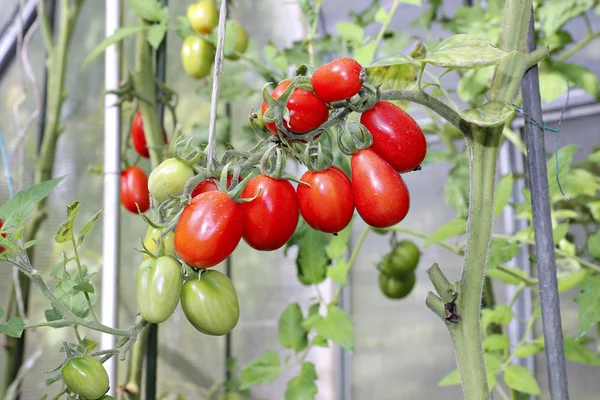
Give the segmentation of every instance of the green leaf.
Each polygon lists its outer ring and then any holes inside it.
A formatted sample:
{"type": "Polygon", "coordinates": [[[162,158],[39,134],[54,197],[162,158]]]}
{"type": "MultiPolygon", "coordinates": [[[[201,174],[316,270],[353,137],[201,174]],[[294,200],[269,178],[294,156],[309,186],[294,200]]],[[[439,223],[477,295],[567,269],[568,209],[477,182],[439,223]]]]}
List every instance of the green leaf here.
{"type": "Polygon", "coordinates": [[[375,15],[379,10],[380,0],[373,0],[367,8],[358,13],[353,12],[355,11],[350,11],[349,15],[353,22],[362,27],[369,25],[375,21],[375,15]]]}
{"type": "Polygon", "coordinates": [[[489,84],[493,73],[493,67],[488,67],[475,70],[470,70],[466,71],[460,80],[457,88],[457,92],[462,101],[467,101],[477,98],[485,94],[489,88],[489,84]]]}
{"type": "Polygon", "coordinates": [[[513,186],[514,179],[512,173],[504,176],[500,181],[497,186],[494,204],[494,216],[498,217],[507,205],[510,199],[512,194],[513,186]]]}
{"type": "Polygon", "coordinates": [[[556,225],[556,226],[553,230],[553,239],[555,243],[557,243],[566,237],[566,235],[569,231],[570,224],[568,223],[561,223],[556,225]]]}
{"type": "Polygon", "coordinates": [[[583,335],[595,326],[600,320],[600,275],[596,275],[592,276],[588,275],[579,285],[580,289],[582,293],[573,300],[579,304],[578,331],[579,335],[583,335]]]}
{"type": "Polygon", "coordinates": [[[3,317],[5,312],[4,311],[0,306],[0,319],[3,317]]]}
{"type": "MultiPolygon", "coordinates": [[[[370,66],[365,68],[367,76],[367,82],[374,85],[381,84],[381,90],[395,90],[406,89],[408,86],[416,81],[416,77],[420,67],[420,63],[403,56],[394,56],[379,61],[370,66]]],[[[403,108],[407,108],[410,103],[406,102],[394,101],[393,103],[403,108]]]]}
{"type": "Polygon", "coordinates": [[[458,369],[455,369],[443,378],[438,382],[438,386],[452,386],[461,384],[461,378],[460,373],[458,369]]]}
{"type": "Polygon", "coordinates": [[[375,18],[374,16],[375,21],[380,22],[378,23],[384,24],[388,23],[391,19],[391,15],[383,8],[379,8],[375,14],[375,18]]]}
{"type": "Polygon", "coordinates": [[[581,269],[575,271],[564,274],[558,276],[558,289],[559,293],[563,293],[572,289],[578,285],[588,276],[589,270],[585,269],[581,269]]]}
{"type": "Polygon", "coordinates": [[[158,22],[162,20],[162,6],[158,1],[154,0],[127,0],[130,6],[137,16],[144,20],[152,22],[158,22]]]}
{"type": "Polygon", "coordinates": [[[597,5],[595,0],[546,0],[541,5],[536,11],[537,11],[541,24],[545,36],[549,36],[557,31],[568,21],[586,11],[597,5]]]}
{"type": "Polygon", "coordinates": [[[544,347],[539,345],[540,344],[523,344],[516,347],[514,352],[516,356],[523,358],[526,358],[534,355],[544,350],[544,347]]]}
{"type": "Polygon", "coordinates": [[[566,181],[567,177],[570,173],[574,153],[581,149],[575,145],[567,145],[559,150],[558,153],[553,155],[547,162],[548,175],[549,191],[551,201],[554,205],[556,201],[564,199],[559,189],[557,181],[556,166],[556,157],[558,157],[558,172],[561,183],[566,181]]]}
{"type": "Polygon", "coordinates": [[[65,243],[69,241],[73,238],[73,227],[74,219],[80,207],[80,203],[77,201],[67,206],[67,220],[61,224],[55,237],[55,241],[58,243],[65,243]]]}
{"type": "Polygon", "coordinates": [[[477,69],[498,64],[517,54],[517,50],[508,53],[494,46],[486,40],[472,35],[464,34],[459,34],[450,37],[442,41],[423,61],[436,66],[448,68],[456,68],[477,69]]]}
{"type": "Polygon", "coordinates": [[[11,337],[15,337],[19,338],[22,334],[24,325],[23,320],[19,317],[12,317],[5,323],[0,325],[0,333],[3,333],[11,337]]]}
{"type": "Polygon", "coordinates": [[[542,71],[539,73],[540,89],[540,93],[542,102],[551,102],[557,99],[561,96],[566,93],[568,88],[567,83],[567,79],[561,73],[549,71],[542,71]]]}
{"type": "Polygon", "coordinates": [[[510,323],[513,318],[513,313],[511,309],[507,306],[502,304],[498,304],[492,309],[486,308],[482,310],[482,314],[481,321],[482,329],[485,329],[491,324],[505,325],[510,323]]]}
{"type": "Polygon", "coordinates": [[[600,178],[595,175],[586,169],[576,168],[571,170],[564,181],[561,181],[565,194],[569,198],[571,198],[583,195],[595,198],[597,193],[600,189],[600,178]]]}
{"type": "Polygon", "coordinates": [[[499,265],[507,262],[514,258],[519,252],[519,248],[517,242],[510,242],[501,238],[500,240],[492,240],[489,250],[486,265],[486,269],[491,269],[495,268],[499,265]]]}
{"type": "Polygon", "coordinates": [[[596,201],[593,201],[586,204],[586,206],[590,212],[593,218],[598,222],[600,222],[600,200],[596,201]]]}
{"type": "Polygon", "coordinates": [[[245,367],[241,372],[241,380],[240,389],[243,390],[255,386],[270,382],[278,378],[282,371],[282,367],[280,361],[278,353],[272,349],[264,353],[245,367]]]}
{"type": "Polygon", "coordinates": [[[460,218],[466,218],[468,210],[469,186],[469,172],[468,161],[465,155],[461,155],[455,161],[455,163],[449,173],[444,186],[444,196],[445,202],[456,210],[460,218]]]}
{"type": "Polygon", "coordinates": [[[596,233],[588,237],[587,243],[587,247],[590,254],[596,258],[600,259],[600,232],[596,232],[596,233]]]}
{"type": "Polygon", "coordinates": [[[143,25],[129,25],[122,27],[118,28],[112,35],[104,39],[86,58],[83,63],[83,68],[87,65],[104,51],[108,47],[119,42],[127,37],[138,33],[145,28],[143,25]]]}
{"type": "Polygon", "coordinates": [[[336,24],[336,31],[339,37],[346,41],[350,42],[351,44],[359,46],[363,44],[364,34],[364,29],[360,26],[353,23],[347,22],[340,22],[336,24]]]}
{"type": "Polygon", "coordinates": [[[81,283],[74,286],[73,285],[73,289],[79,291],[89,293],[95,293],[95,291],[94,287],[91,283],[86,281],[86,282],[81,283]]]}
{"type": "Polygon", "coordinates": [[[492,101],[486,103],[479,107],[473,109],[463,110],[460,114],[462,118],[475,125],[483,127],[495,127],[503,124],[514,114],[514,109],[508,103],[500,101],[492,101]]]}
{"type": "Polygon", "coordinates": [[[157,49],[164,38],[166,34],[167,30],[167,25],[163,24],[155,24],[148,27],[147,39],[148,43],[155,49],[157,49]]]}
{"type": "Polygon", "coordinates": [[[466,232],[466,221],[463,219],[456,219],[448,222],[439,227],[433,234],[428,237],[423,246],[425,248],[432,244],[441,242],[446,239],[452,237],[457,236],[466,232]]]}
{"type": "Polygon", "coordinates": [[[362,65],[370,65],[373,61],[377,47],[377,41],[372,41],[367,44],[363,46],[358,47],[354,52],[354,59],[362,65]]]}
{"type": "Polygon", "coordinates": [[[504,335],[500,334],[493,334],[483,339],[483,347],[485,351],[494,351],[503,350],[508,348],[510,344],[508,337],[504,335]]]}
{"type": "Polygon", "coordinates": [[[329,243],[325,248],[326,253],[328,258],[332,260],[338,259],[344,256],[348,249],[348,242],[350,238],[352,231],[352,226],[351,222],[348,226],[341,231],[337,233],[337,235],[332,237],[329,243]]]}
{"type": "Polygon", "coordinates": [[[488,277],[501,281],[507,284],[517,285],[522,282],[526,283],[531,281],[532,279],[526,272],[519,268],[513,267],[503,266],[503,269],[498,268],[488,269],[486,272],[488,277]]]}
{"type": "Polygon", "coordinates": [[[327,268],[327,277],[331,279],[340,285],[344,285],[347,283],[349,272],[350,271],[345,259],[340,259],[335,263],[327,268]]]}
{"type": "Polygon", "coordinates": [[[518,391],[534,395],[540,395],[541,393],[540,388],[535,378],[528,369],[522,366],[510,364],[505,367],[504,378],[505,383],[511,388],[518,391]]]}
{"type": "Polygon", "coordinates": [[[103,209],[101,209],[92,216],[81,231],[78,240],[78,245],[81,245],[93,227],[96,222],[100,217],[103,211],[103,209]]]}
{"type": "Polygon", "coordinates": [[[330,307],[326,317],[320,317],[316,322],[314,326],[316,333],[324,338],[329,339],[333,341],[348,351],[352,351],[354,344],[352,323],[347,313],[342,309],[330,307]]]}
{"type": "Polygon", "coordinates": [[[299,245],[299,249],[296,261],[298,278],[301,283],[308,285],[320,283],[324,281],[326,277],[326,267],[330,264],[330,260],[327,256],[325,248],[329,240],[328,234],[311,229],[308,229],[300,240],[299,245]]]}
{"type": "Polygon", "coordinates": [[[31,240],[24,243],[23,246],[24,249],[27,249],[33,246],[39,242],[41,241],[36,239],[35,240],[31,240]]]}
{"type": "Polygon", "coordinates": [[[327,339],[326,339],[321,336],[316,335],[313,339],[311,343],[315,346],[326,348],[328,348],[328,343],[327,339]]]}
{"type": "Polygon", "coordinates": [[[401,3],[403,3],[418,6],[422,6],[422,0],[400,0],[401,3]]]}
{"type": "Polygon", "coordinates": [[[312,305],[309,309],[309,310],[307,318],[303,321],[302,325],[305,330],[308,331],[313,328],[317,321],[322,318],[319,313],[320,306],[320,302],[312,305]]]}
{"type": "MultiPolygon", "coordinates": [[[[45,310],[45,317],[48,322],[50,322],[60,320],[63,318],[59,311],[54,308],[50,308],[52,309],[45,310]]],[[[67,327],[67,324],[63,325],[67,327]]]]}
{"type": "Polygon", "coordinates": [[[37,203],[48,196],[52,191],[65,177],[60,177],[55,179],[46,181],[16,193],[14,197],[8,200],[0,206],[0,219],[4,220],[5,227],[12,226],[23,226],[24,222],[31,216],[37,203]]]}
{"type": "Polygon", "coordinates": [[[489,384],[491,391],[495,387],[496,381],[496,375],[502,372],[503,366],[503,361],[497,356],[491,353],[484,353],[484,360],[486,368],[487,376],[489,384]]]}
{"type": "Polygon", "coordinates": [[[297,400],[301,399],[303,400],[314,399],[314,397],[317,393],[318,389],[315,383],[317,376],[316,369],[313,363],[309,362],[303,362],[299,375],[291,379],[288,383],[285,393],[285,400],[297,400]]]}
{"type": "Polygon", "coordinates": [[[591,365],[600,365],[600,357],[594,352],[574,338],[565,338],[564,342],[565,358],[573,362],[591,365]]]}
{"type": "Polygon", "coordinates": [[[52,269],[50,275],[60,280],[64,279],[63,278],[66,274],[65,264],[65,260],[63,257],[52,269]]]}
{"type": "MultiPolygon", "coordinates": [[[[560,72],[564,74],[568,80],[572,82],[587,93],[594,97],[598,101],[600,101],[600,83],[598,76],[585,67],[575,64],[555,62],[556,63],[552,63],[552,69],[560,72]]],[[[565,77],[563,77],[563,84],[566,92],[566,86],[565,77]]]]}
{"type": "Polygon", "coordinates": [[[279,320],[278,327],[278,336],[280,344],[284,347],[298,351],[305,349],[308,344],[307,332],[302,325],[304,318],[299,304],[295,303],[289,305],[283,312],[279,320]]]}

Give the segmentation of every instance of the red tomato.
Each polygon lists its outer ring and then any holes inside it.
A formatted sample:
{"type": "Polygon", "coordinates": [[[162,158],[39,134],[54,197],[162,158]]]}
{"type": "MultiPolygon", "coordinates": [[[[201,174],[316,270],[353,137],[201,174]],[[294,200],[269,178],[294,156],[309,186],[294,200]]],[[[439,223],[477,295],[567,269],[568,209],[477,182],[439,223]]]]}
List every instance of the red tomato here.
{"type": "Polygon", "coordinates": [[[296,193],[291,183],[287,180],[277,179],[262,175],[254,177],[249,181],[241,195],[241,198],[252,198],[262,189],[258,197],[248,203],[242,203],[244,214],[244,231],[243,238],[253,248],[259,250],[275,250],[283,246],[292,236],[296,228],[299,217],[298,203],[296,193]]]}
{"type": "Polygon", "coordinates": [[[425,137],[419,126],[412,117],[399,107],[387,101],[380,101],[371,109],[362,113],[360,121],[369,131],[373,137],[373,143],[370,148],[393,167],[397,172],[404,173],[413,171],[424,161],[427,150],[427,145],[425,137]]]}
{"type": "Polygon", "coordinates": [[[351,160],[352,176],[352,190],[357,211],[362,218],[368,225],[378,228],[384,228],[392,226],[403,220],[409,211],[410,203],[410,197],[408,189],[401,176],[392,167],[373,151],[369,148],[361,150],[352,156],[351,160]]]}
{"type": "MultiPolygon", "coordinates": [[[[199,183],[193,191],[191,195],[192,198],[202,193],[210,191],[218,191],[218,182],[214,179],[205,179],[199,183]]],[[[230,188],[233,176],[229,174],[227,181],[227,187],[230,188]]],[[[238,183],[242,181],[241,175],[238,179],[238,183]]]]}
{"type": "Polygon", "coordinates": [[[310,187],[299,183],[297,190],[298,201],[300,212],[308,225],[317,230],[329,233],[336,233],[344,229],[351,221],[354,211],[354,203],[351,182],[345,173],[340,169],[329,168],[323,171],[317,172],[306,171],[301,178],[301,182],[309,183],[310,187]]]}
{"type": "Polygon", "coordinates": [[[175,250],[181,259],[190,266],[197,269],[208,268],[218,264],[227,258],[236,248],[242,236],[244,219],[242,208],[225,193],[217,191],[208,191],[193,198],[190,204],[185,207],[175,228],[174,239],[175,250]]]}
{"type": "MultiPolygon", "coordinates": [[[[149,158],[149,152],[146,141],[141,112],[138,110],[133,120],[131,128],[131,136],[132,144],[135,150],[140,156],[145,158],[149,158]]],[[[164,143],[167,144],[167,139],[166,132],[163,131],[164,139],[164,143]]]]}
{"type": "MultiPolygon", "coordinates": [[[[4,252],[5,251],[5,247],[1,246],[0,247],[0,254],[4,252]]],[[[4,221],[0,219],[0,230],[3,227],[4,221]]],[[[3,233],[1,236],[5,238],[6,236],[7,235],[3,233]]]]}
{"type": "Polygon", "coordinates": [[[354,59],[348,57],[344,57],[335,60],[316,69],[311,79],[312,86],[316,94],[325,102],[333,102],[347,99],[357,94],[362,87],[361,77],[361,73],[364,74],[362,66],[354,59]]]}
{"type": "Polygon", "coordinates": [[[124,207],[131,212],[138,214],[136,203],[142,213],[147,211],[150,206],[150,195],[148,189],[148,178],[144,170],[137,166],[132,166],[125,169],[121,172],[121,202],[124,207]]]}
{"type": "MultiPolygon", "coordinates": [[[[313,92],[302,88],[295,88],[287,104],[290,116],[290,120],[289,124],[284,120],[283,122],[285,127],[292,132],[299,134],[305,133],[313,130],[317,128],[327,120],[329,116],[329,110],[326,104],[313,92]]],[[[280,83],[271,94],[274,99],[278,99],[292,82],[285,80],[280,83]]],[[[276,123],[272,122],[265,124],[269,130],[276,135],[277,133],[276,123]]],[[[262,104],[262,112],[263,116],[268,107],[265,101],[262,104]]]]}

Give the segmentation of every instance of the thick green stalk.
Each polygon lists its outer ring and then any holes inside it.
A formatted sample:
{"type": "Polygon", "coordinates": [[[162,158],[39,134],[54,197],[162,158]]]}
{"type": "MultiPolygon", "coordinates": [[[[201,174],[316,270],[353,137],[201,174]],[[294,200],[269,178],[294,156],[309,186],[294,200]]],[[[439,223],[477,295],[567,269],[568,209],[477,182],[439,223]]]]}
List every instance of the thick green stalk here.
{"type": "MultiPolygon", "coordinates": [[[[61,132],[60,123],[60,117],[66,91],[64,87],[66,72],[68,48],[83,0],[78,0],[72,4],[69,0],[62,0],[60,8],[61,20],[57,45],[48,49],[48,78],[47,85],[49,94],[45,112],[47,121],[39,158],[36,168],[34,185],[52,179],[58,138],[61,132]]],[[[19,354],[24,354],[24,336],[20,338],[7,337],[4,365],[4,374],[0,394],[4,393],[16,376],[20,367],[19,354]]],[[[46,204],[46,198],[37,204],[32,219],[24,231],[24,240],[29,241],[35,238],[46,216],[45,208],[46,204]]],[[[23,301],[27,302],[30,286],[30,280],[21,273],[19,279],[23,301]]],[[[11,301],[12,307],[7,309],[7,319],[18,315],[17,302],[11,301]]],[[[30,261],[34,258],[33,247],[27,250],[30,261]]]]}

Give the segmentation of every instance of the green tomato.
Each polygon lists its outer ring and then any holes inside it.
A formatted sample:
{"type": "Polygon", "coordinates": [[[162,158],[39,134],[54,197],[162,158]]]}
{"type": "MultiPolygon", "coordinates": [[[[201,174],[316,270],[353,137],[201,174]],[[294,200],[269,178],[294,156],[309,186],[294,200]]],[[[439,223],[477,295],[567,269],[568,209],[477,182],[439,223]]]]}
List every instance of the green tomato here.
{"type": "Polygon", "coordinates": [[[200,79],[206,77],[210,72],[214,61],[215,53],[215,48],[211,43],[200,37],[195,35],[190,35],[183,41],[181,52],[182,63],[185,70],[188,75],[196,79],[200,79]]]}
{"type": "Polygon", "coordinates": [[[411,241],[407,240],[399,241],[392,251],[385,256],[380,264],[380,269],[383,273],[396,278],[401,279],[415,271],[420,259],[420,253],[419,248],[411,241]]]}
{"type": "Polygon", "coordinates": [[[395,278],[382,273],[379,276],[379,286],[382,293],[387,297],[391,299],[400,299],[406,297],[412,290],[415,284],[416,280],[416,276],[414,272],[412,272],[400,279],[395,278]]]}
{"type": "Polygon", "coordinates": [[[169,158],[164,161],[151,172],[148,181],[148,189],[153,198],[158,202],[161,203],[173,196],[176,196],[182,193],[187,181],[195,175],[193,168],[187,165],[183,162],[174,158],[169,158]]]}
{"type": "Polygon", "coordinates": [[[201,34],[209,34],[218,24],[219,15],[216,7],[212,0],[203,0],[196,3],[189,5],[187,11],[187,15],[190,21],[191,26],[193,30],[201,34]]]}
{"type": "Polygon", "coordinates": [[[143,318],[152,323],[161,323],[168,319],[178,305],[182,290],[183,282],[183,275],[180,263],[174,258],[170,256],[165,256],[155,259],[148,259],[143,261],[138,268],[136,279],[136,292],[138,307],[143,318]]]}
{"type": "Polygon", "coordinates": [[[116,400],[113,396],[107,395],[103,397],[102,396],[101,400],[116,400]]]}
{"type": "MultiPolygon", "coordinates": [[[[145,237],[143,243],[146,248],[147,249],[154,254],[157,254],[158,249],[156,241],[160,237],[161,233],[161,229],[156,229],[151,226],[149,226],[145,237]]],[[[176,254],[174,246],[174,232],[172,231],[163,237],[161,241],[164,246],[165,251],[165,255],[171,255],[175,256],[176,254]]],[[[144,259],[148,259],[150,257],[147,253],[142,253],[144,259]]]]}
{"type": "Polygon", "coordinates": [[[235,53],[243,54],[247,49],[249,40],[246,31],[240,23],[234,20],[228,20],[226,24],[225,49],[224,52],[225,57],[231,60],[236,60],[241,57],[235,53]]]}
{"type": "Polygon", "coordinates": [[[83,398],[93,400],[99,399],[103,397],[109,389],[109,380],[108,375],[102,364],[95,358],[91,356],[84,356],[70,359],[64,366],[61,372],[62,378],[69,390],[83,398]]]}
{"type": "Polygon", "coordinates": [[[239,319],[239,303],[237,293],[230,279],[224,274],[215,270],[208,270],[201,275],[200,279],[195,279],[187,281],[183,286],[181,297],[181,302],[182,308],[188,320],[196,329],[205,334],[215,336],[221,336],[227,334],[236,326],[239,319]]]}

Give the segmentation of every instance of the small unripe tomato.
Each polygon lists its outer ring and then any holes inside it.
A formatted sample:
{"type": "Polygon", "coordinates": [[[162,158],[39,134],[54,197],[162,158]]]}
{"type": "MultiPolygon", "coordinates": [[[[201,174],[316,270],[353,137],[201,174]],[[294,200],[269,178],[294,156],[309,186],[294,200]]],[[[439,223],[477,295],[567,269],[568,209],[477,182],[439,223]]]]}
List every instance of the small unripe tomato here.
{"type": "Polygon", "coordinates": [[[209,42],[199,36],[191,35],[184,40],[182,45],[181,54],[182,62],[185,70],[188,75],[196,79],[200,79],[205,77],[210,73],[212,65],[214,61],[215,53],[215,47],[209,42]]]}
{"type": "Polygon", "coordinates": [[[107,373],[102,364],[95,358],[91,356],[83,356],[70,359],[63,367],[61,371],[61,375],[64,382],[70,391],[79,396],[86,399],[94,400],[102,398],[109,389],[109,378],[107,373]]]}
{"type": "Polygon", "coordinates": [[[354,59],[348,57],[344,57],[335,60],[316,69],[311,79],[312,86],[316,94],[325,102],[332,102],[344,100],[350,98],[358,93],[362,87],[362,83],[365,73],[363,67],[354,59]]]}
{"type": "Polygon", "coordinates": [[[225,46],[224,57],[235,61],[241,57],[237,54],[244,54],[248,46],[248,36],[245,30],[242,25],[238,22],[234,20],[229,20],[228,19],[226,29],[225,46]]]}
{"type": "Polygon", "coordinates": [[[143,318],[152,323],[161,323],[167,320],[174,311],[179,302],[183,284],[183,275],[180,263],[174,258],[170,256],[165,256],[155,259],[148,259],[143,261],[138,268],[136,276],[136,294],[138,307],[143,318]]]}
{"type": "Polygon", "coordinates": [[[190,179],[195,175],[194,169],[176,158],[169,158],[164,161],[152,171],[148,179],[148,189],[151,195],[156,201],[160,203],[172,197],[182,193],[186,183],[190,179]]]}
{"type": "MultiPolygon", "coordinates": [[[[146,248],[147,249],[154,254],[156,254],[158,250],[157,245],[157,241],[161,234],[161,230],[149,226],[145,237],[143,243],[146,248]]],[[[176,254],[174,246],[174,235],[173,230],[164,236],[161,240],[161,244],[164,245],[165,255],[174,255],[176,254]]],[[[149,254],[143,253],[143,258],[145,259],[149,258],[149,254]]]]}
{"type": "Polygon", "coordinates": [[[416,276],[414,272],[412,272],[401,279],[395,278],[382,273],[379,276],[379,286],[382,293],[387,297],[391,299],[398,299],[406,297],[412,290],[415,284],[416,280],[416,276]]]}
{"type": "Polygon", "coordinates": [[[187,9],[187,15],[193,30],[201,34],[206,34],[211,33],[214,28],[218,25],[219,14],[213,0],[203,0],[193,4],[189,5],[187,9]]]}

